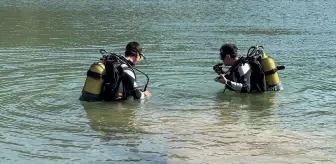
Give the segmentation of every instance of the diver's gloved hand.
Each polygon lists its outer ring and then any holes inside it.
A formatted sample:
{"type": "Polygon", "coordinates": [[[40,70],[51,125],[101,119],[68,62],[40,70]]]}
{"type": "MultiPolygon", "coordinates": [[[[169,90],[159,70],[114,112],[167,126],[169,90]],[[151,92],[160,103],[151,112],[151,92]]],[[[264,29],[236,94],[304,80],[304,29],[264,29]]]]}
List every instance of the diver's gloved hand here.
{"type": "Polygon", "coordinates": [[[222,67],[223,69],[223,63],[219,63],[215,65],[214,64],[213,69],[218,75],[224,73],[222,67]]]}

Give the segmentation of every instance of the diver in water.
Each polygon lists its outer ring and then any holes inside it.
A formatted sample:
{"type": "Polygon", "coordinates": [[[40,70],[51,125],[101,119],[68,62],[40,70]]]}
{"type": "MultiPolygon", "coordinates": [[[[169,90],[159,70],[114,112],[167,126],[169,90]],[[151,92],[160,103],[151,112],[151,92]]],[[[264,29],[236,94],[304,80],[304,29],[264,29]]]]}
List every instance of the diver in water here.
{"type": "Polygon", "coordinates": [[[126,46],[125,53],[125,57],[120,55],[109,53],[102,49],[100,51],[103,55],[100,61],[93,64],[91,66],[87,73],[87,76],[85,84],[83,88],[82,94],[79,99],[82,101],[109,101],[124,100],[132,96],[135,99],[141,99],[147,96],[152,96],[147,89],[146,91],[147,85],[149,80],[147,75],[142,72],[134,67],[137,62],[145,58],[142,52],[142,48],[138,42],[129,42],[126,46]],[[147,84],[143,90],[139,89],[136,82],[136,75],[134,69],[144,74],[147,78],[147,84]]]}
{"type": "Polygon", "coordinates": [[[215,72],[220,76],[216,78],[215,77],[215,81],[220,83],[225,84],[225,87],[233,91],[246,93],[257,92],[271,91],[282,90],[282,86],[278,76],[277,71],[284,68],[284,66],[280,67],[275,67],[274,61],[271,58],[264,54],[262,45],[257,47],[253,46],[249,49],[247,57],[238,58],[238,47],[234,44],[223,44],[220,49],[220,57],[223,62],[216,64],[213,68],[215,72]],[[232,66],[228,71],[224,71],[224,66],[232,66]]]}
{"type": "Polygon", "coordinates": [[[130,66],[133,66],[139,61],[143,58],[145,58],[142,52],[142,48],[140,48],[140,44],[137,42],[129,42],[126,47],[125,56],[129,65],[125,64],[123,64],[121,65],[124,71],[125,75],[123,82],[124,82],[125,87],[127,95],[125,96],[132,96],[136,99],[140,99],[145,97],[146,95],[147,97],[151,96],[150,92],[148,90],[142,91],[143,90],[137,88],[136,77],[135,73],[130,66]]]}

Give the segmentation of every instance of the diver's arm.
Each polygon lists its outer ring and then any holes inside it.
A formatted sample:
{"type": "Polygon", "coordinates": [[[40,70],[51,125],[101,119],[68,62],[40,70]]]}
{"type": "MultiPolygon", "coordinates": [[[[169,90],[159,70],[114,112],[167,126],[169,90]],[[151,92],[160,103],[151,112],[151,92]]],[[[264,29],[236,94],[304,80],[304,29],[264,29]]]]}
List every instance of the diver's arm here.
{"type": "Polygon", "coordinates": [[[145,94],[141,90],[137,88],[137,84],[136,84],[134,72],[130,70],[125,70],[124,73],[125,71],[124,79],[125,77],[124,84],[125,85],[127,92],[128,92],[132,95],[134,99],[139,99],[144,98],[145,94]]]}
{"type": "MultiPolygon", "coordinates": [[[[247,93],[250,92],[251,87],[249,83],[246,82],[240,83],[228,80],[227,80],[225,85],[227,86],[225,87],[228,87],[237,92],[247,93]]],[[[245,79],[247,79],[247,77],[242,77],[245,79]]]]}
{"type": "Polygon", "coordinates": [[[239,75],[239,81],[241,82],[237,82],[230,80],[226,79],[224,75],[221,75],[221,77],[218,81],[226,85],[226,87],[230,88],[230,89],[235,91],[237,92],[241,92],[246,93],[250,92],[251,88],[250,82],[251,72],[250,66],[248,64],[244,64],[244,65],[238,67],[238,71],[237,72],[239,75]]]}

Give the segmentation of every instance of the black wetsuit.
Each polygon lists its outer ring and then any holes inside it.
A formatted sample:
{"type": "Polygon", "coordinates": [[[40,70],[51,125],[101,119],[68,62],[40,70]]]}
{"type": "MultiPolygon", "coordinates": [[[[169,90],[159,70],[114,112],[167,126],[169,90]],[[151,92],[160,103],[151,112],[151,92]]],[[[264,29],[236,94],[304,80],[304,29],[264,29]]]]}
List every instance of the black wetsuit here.
{"type": "MultiPolygon", "coordinates": [[[[124,74],[122,78],[122,84],[124,88],[124,93],[126,93],[126,97],[130,97],[131,96],[135,99],[140,99],[144,97],[144,93],[139,89],[136,87],[138,87],[136,81],[136,76],[134,71],[126,64],[121,64],[122,69],[123,67],[124,74]]],[[[130,62],[129,63],[130,65],[134,65],[130,62]]]]}
{"type": "Polygon", "coordinates": [[[242,63],[234,70],[233,71],[230,79],[227,79],[226,86],[229,89],[238,92],[242,92],[247,93],[252,91],[251,84],[251,75],[252,71],[249,64],[247,63],[242,63]]]}

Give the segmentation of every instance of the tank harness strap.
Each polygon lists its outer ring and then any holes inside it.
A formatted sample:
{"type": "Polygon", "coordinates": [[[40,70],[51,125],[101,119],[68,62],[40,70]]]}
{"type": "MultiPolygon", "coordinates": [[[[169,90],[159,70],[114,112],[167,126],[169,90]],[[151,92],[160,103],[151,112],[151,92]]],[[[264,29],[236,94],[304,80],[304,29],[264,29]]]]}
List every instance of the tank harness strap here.
{"type": "Polygon", "coordinates": [[[90,77],[95,78],[93,79],[98,79],[102,78],[102,75],[100,73],[94,72],[90,70],[87,71],[87,76],[90,77]]]}
{"type": "Polygon", "coordinates": [[[265,76],[271,75],[277,72],[278,70],[279,69],[275,68],[273,69],[272,69],[268,71],[264,72],[265,76]]]}
{"type": "Polygon", "coordinates": [[[99,62],[94,62],[91,66],[89,70],[88,70],[86,75],[89,77],[94,78],[92,79],[98,80],[102,78],[104,76],[100,73],[96,73],[98,72],[91,71],[91,67],[94,65],[99,65],[99,62]]]}

